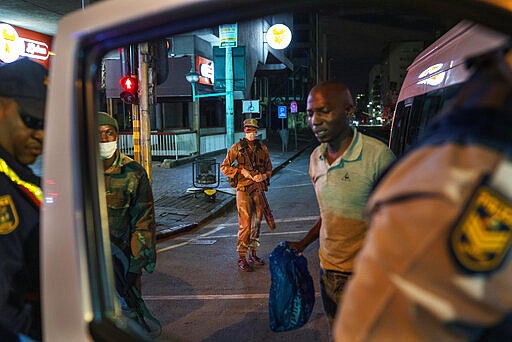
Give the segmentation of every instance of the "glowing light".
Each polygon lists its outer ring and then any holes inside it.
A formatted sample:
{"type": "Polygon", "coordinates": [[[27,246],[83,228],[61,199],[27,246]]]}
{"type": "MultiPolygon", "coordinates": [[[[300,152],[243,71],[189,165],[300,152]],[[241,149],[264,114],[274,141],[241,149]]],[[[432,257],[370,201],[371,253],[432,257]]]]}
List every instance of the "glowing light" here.
{"type": "Polygon", "coordinates": [[[444,80],[446,73],[442,72],[435,74],[437,72],[443,67],[443,63],[439,63],[429,67],[419,74],[418,78],[421,79],[427,76],[431,75],[433,75],[428,78],[417,82],[417,84],[426,84],[432,86],[436,86],[442,83],[444,80]]]}
{"type": "Polygon", "coordinates": [[[442,63],[438,63],[429,67],[419,74],[418,78],[422,78],[428,75],[432,75],[433,74],[442,68],[443,64],[442,63]]]}
{"type": "Polygon", "coordinates": [[[24,42],[19,36],[16,30],[11,26],[7,24],[0,24],[0,60],[6,63],[10,63],[18,59],[23,52],[24,48],[24,42]]]}
{"type": "Polygon", "coordinates": [[[432,86],[436,86],[442,83],[444,80],[446,74],[445,72],[441,72],[441,73],[434,75],[424,80],[417,82],[417,84],[426,84],[432,86]]]}
{"type": "Polygon", "coordinates": [[[266,34],[266,40],[269,45],[274,49],[282,49],[286,48],[290,44],[292,37],[291,31],[286,25],[282,24],[275,24],[269,28],[266,34]]]}
{"type": "Polygon", "coordinates": [[[21,56],[42,60],[47,60],[50,54],[49,48],[46,43],[35,40],[20,37],[15,28],[7,24],[0,24],[0,60],[6,63],[10,63],[16,60],[21,56]]]}

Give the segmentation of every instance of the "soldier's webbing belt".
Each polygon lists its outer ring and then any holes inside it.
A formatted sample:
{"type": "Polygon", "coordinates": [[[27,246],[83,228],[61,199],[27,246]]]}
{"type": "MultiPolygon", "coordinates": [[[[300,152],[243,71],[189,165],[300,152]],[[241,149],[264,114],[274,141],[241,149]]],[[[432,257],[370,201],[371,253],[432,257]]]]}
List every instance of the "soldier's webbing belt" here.
{"type": "Polygon", "coordinates": [[[41,203],[43,194],[41,188],[38,186],[29,182],[22,180],[8,165],[1,157],[0,160],[0,172],[4,174],[14,183],[32,200],[35,205],[39,208],[41,203]]]}

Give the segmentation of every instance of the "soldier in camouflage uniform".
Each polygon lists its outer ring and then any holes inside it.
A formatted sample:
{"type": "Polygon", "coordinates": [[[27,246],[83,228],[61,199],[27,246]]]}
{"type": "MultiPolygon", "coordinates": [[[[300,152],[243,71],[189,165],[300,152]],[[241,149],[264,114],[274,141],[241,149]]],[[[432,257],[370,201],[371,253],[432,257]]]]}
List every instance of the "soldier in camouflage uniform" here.
{"type": "Polygon", "coordinates": [[[244,130],[246,137],[238,142],[231,146],[221,166],[221,170],[230,180],[231,185],[236,188],[236,196],[239,224],[237,250],[239,254],[238,267],[243,271],[249,272],[253,271],[252,264],[258,266],[264,266],[264,261],[257,256],[257,249],[260,244],[260,228],[263,212],[261,198],[255,189],[259,182],[265,192],[268,188],[269,180],[272,173],[272,166],[267,147],[258,140],[256,138],[258,123],[256,119],[248,119],[244,121],[244,130]],[[252,251],[248,259],[251,264],[247,262],[246,255],[250,249],[252,251]]]}
{"type": "Polygon", "coordinates": [[[119,151],[117,147],[118,133],[118,125],[116,120],[106,113],[100,112],[98,116],[98,127],[100,138],[100,154],[104,164],[105,186],[108,211],[110,238],[115,247],[119,248],[129,261],[125,284],[130,287],[134,285],[140,291],[140,282],[142,269],[152,273],[156,264],[156,229],[152,189],[146,171],[141,165],[119,151]]]}

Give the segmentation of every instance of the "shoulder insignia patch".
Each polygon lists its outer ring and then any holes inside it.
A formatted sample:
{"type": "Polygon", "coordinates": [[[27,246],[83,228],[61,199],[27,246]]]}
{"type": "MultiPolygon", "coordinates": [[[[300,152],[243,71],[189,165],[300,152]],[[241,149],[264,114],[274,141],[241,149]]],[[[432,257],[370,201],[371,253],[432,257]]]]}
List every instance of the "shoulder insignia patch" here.
{"type": "Polygon", "coordinates": [[[0,197],[0,235],[5,235],[10,233],[17,228],[19,222],[19,218],[14,204],[12,199],[10,195],[4,195],[0,197]]]}
{"type": "Polygon", "coordinates": [[[509,252],[512,240],[512,203],[497,192],[487,186],[481,186],[476,191],[454,229],[452,231],[450,238],[450,245],[452,253],[461,268],[470,273],[489,273],[499,268],[509,252]]]}

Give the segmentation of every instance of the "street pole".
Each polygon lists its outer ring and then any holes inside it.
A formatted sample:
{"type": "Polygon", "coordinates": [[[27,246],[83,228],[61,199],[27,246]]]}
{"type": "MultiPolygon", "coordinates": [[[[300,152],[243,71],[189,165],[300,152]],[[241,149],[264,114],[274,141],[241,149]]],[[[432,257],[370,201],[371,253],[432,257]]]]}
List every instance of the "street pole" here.
{"type": "Polygon", "coordinates": [[[225,68],[226,90],[226,148],[229,149],[233,145],[234,141],[234,107],[233,84],[233,73],[232,50],[230,46],[226,46],[225,57],[225,68]]]}
{"type": "Polygon", "coordinates": [[[143,166],[147,173],[148,177],[151,183],[152,177],[151,152],[150,118],[149,94],[148,87],[149,85],[148,80],[148,67],[150,55],[149,54],[149,48],[148,43],[141,43],[139,46],[138,56],[139,62],[138,76],[140,88],[139,89],[139,99],[140,135],[141,159],[139,163],[143,166]]]}
{"type": "MultiPolygon", "coordinates": [[[[200,101],[196,94],[195,89],[196,83],[195,81],[191,83],[192,97],[192,130],[196,132],[195,138],[196,142],[196,146],[197,156],[201,156],[200,145],[200,101]]],[[[196,74],[195,61],[195,56],[191,54],[191,71],[193,70],[196,74]]]]}
{"type": "MultiPolygon", "coordinates": [[[[199,99],[195,99],[192,103],[193,111],[192,109],[193,115],[193,127],[192,129],[196,131],[196,137],[197,153],[198,157],[201,153],[200,148],[200,104],[199,99]]],[[[192,88],[196,87],[192,84],[192,88]]]]}
{"type": "Polygon", "coordinates": [[[132,127],[133,135],[133,150],[134,160],[139,163],[141,163],[142,157],[141,158],[140,129],[140,120],[139,109],[138,105],[134,104],[131,104],[132,127]]]}

